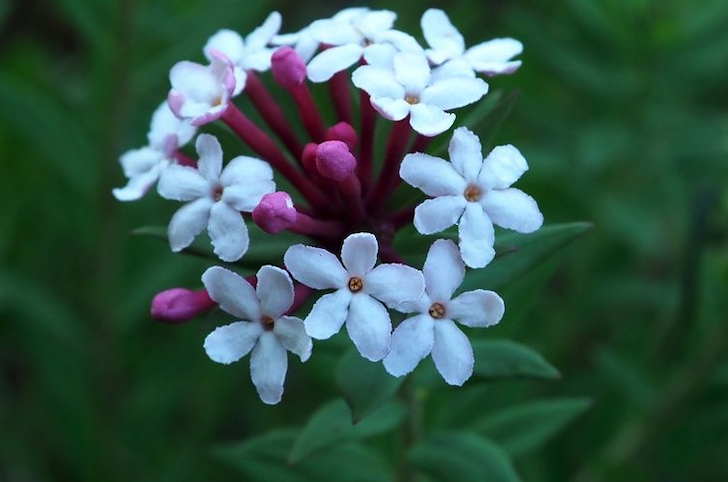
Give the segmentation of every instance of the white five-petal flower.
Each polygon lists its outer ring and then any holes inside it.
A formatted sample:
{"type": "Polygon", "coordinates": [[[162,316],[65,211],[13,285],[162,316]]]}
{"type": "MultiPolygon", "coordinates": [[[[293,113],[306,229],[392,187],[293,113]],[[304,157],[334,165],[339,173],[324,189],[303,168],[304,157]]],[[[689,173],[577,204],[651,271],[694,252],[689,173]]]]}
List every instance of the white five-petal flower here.
{"type": "Polygon", "coordinates": [[[377,361],[385,357],[389,349],[391,334],[391,322],[389,314],[383,303],[391,305],[419,299],[424,290],[424,280],[422,274],[414,268],[400,264],[382,264],[375,267],[378,251],[378,244],[375,236],[369,233],[358,233],[348,236],[344,241],[341,253],[341,262],[330,252],[320,248],[301,245],[294,245],[287,250],[284,257],[285,266],[296,280],[316,290],[335,289],[333,293],[325,294],[317,301],[304,321],[307,333],[315,339],[327,339],[339,332],[345,322],[348,333],[361,355],[368,360],[377,361]]]}
{"type": "Polygon", "coordinates": [[[528,168],[527,161],[513,145],[498,146],[483,160],[480,139],[466,128],[462,127],[455,130],[449,146],[450,162],[422,153],[415,153],[405,156],[400,169],[400,175],[404,181],[432,197],[415,208],[414,226],[421,234],[433,234],[444,230],[457,223],[459,232],[459,243],[462,259],[470,268],[483,268],[495,257],[493,224],[522,233],[529,233],[541,228],[543,217],[534,199],[520,190],[510,187],[528,168]]]}
{"type": "Polygon", "coordinates": [[[171,249],[176,252],[190,245],[196,236],[207,227],[216,254],[224,261],[235,261],[241,258],[248,249],[249,241],[248,231],[240,212],[252,212],[264,195],[275,191],[272,168],[265,162],[256,158],[237,156],[222,170],[222,149],[216,137],[204,133],[197,138],[196,146],[199,157],[198,169],[174,164],[163,171],[158,186],[159,193],[163,198],[181,201],[190,201],[174,214],[168,228],[168,233],[171,249]]]}
{"type": "Polygon", "coordinates": [[[360,66],[353,74],[352,80],[355,86],[364,90],[370,95],[372,106],[387,120],[399,121],[409,116],[409,122],[413,129],[424,136],[435,136],[449,129],[455,121],[455,115],[446,111],[462,107],[477,101],[488,92],[488,86],[482,79],[464,76],[439,76],[434,79],[425,52],[412,50],[397,52],[380,45],[365,57],[370,65],[360,66]]]}
{"type": "Polygon", "coordinates": [[[267,404],[276,404],[281,400],[288,361],[286,350],[294,353],[304,362],[309,358],[312,350],[312,340],[306,333],[301,318],[283,315],[292,305],[294,298],[293,284],[287,272],[277,267],[267,265],[260,268],[257,274],[257,284],[255,289],[242,277],[221,267],[211,267],[202,275],[202,281],[211,298],[219,304],[220,308],[241,320],[218,328],[207,336],[204,343],[205,352],[215,362],[229,364],[238,360],[252,351],[250,363],[251,378],[262,401],[267,404]]]}
{"type": "Polygon", "coordinates": [[[125,187],[113,189],[114,196],[121,201],[132,201],[140,199],[158,179],[162,171],[168,166],[174,162],[173,157],[176,150],[189,142],[195,134],[197,129],[188,121],[179,119],[174,115],[165,100],[154,112],[148,137],[148,145],[139,149],[134,149],[126,152],[119,158],[125,175],[129,180],[125,187]]]}
{"type": "Polygon", "coordinates": [[[512,38],[499,38],[484,42],[466,50],[464,40],[461,34],[452,24],[444,11],[432,8],[426,11],[421,20],[421,24],[425,39],[430,47],[426,52],[429,59],[434,65],[449,64],[458,64],[471,70],[489,76],[514,73],[520,66],[521,60],[510,60],[523,51],[522,43],[512,38]]]}
{"type": "Polygon", "coordinates": [[[390,351],[383,361],[386,369],[390,374],[399,377],[411,372],[423,358],[431,354],[437,369],[448,384],[461,386],[472,375],[474,364],[473,350],[467,337],[456,325],[453,320],[469,327],[487,327],[499,323],[505,311],[503,300],[494,292],[485,290],[468,291],[452,299],[452,295],[464,280],[465,268],[455,243],[448,240],[437,240],[430,248],[423,269],[426,286],[422,298],[415,302],[402,304],[397,309],[404,312],[419,314],[403,321],[393,332],[390,351]]]}
{"type": "Polygon", "coordinates": [[[261,26],[257,28],[244,39],[240,34],[228,29],[222,29],[212,36],[207,42],[203,50],[206,57],[212,62],[216,51],[229,59],[233,66],[236,83],[232,96],[238,95],[244,89],[247,78],[247,71],[252,70],[263,72],[270,69],[272,53],[275,49],[268,46],[281,27],[281,15],[277,12],[272,12],[261,26]]]}

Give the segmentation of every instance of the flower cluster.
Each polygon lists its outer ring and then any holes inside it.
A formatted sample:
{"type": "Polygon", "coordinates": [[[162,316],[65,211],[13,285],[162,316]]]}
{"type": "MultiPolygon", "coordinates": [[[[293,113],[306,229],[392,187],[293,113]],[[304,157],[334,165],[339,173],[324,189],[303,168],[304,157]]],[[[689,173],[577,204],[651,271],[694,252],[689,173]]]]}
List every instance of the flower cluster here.
{"type": "Polygon", "coordinates": [[[512,185],[528,168],[525,158],[512,145],[498,146],[484,157],[478,136],[463,126],[453,130],[448,161],[425,153],[432,139],[448,131],[456,122],[455,110],[479,101],[489,91],[484,77],[515,72],[522,46],[514,39],[494,39],[469,48],[443,11],[431,8],[421,19],[425,48],[413,36],[393,28],[396,16],[392,11],[349,8],[292,34],[280,34],[282,18],[276,11],[245,38],[232,30],[219,30],[202,48],[208,63],[178,62],[170,71],[171,91],[153,116],[147,146],[123,154],[120,160],[129,184],[113,192],[120,201],[140,200],[157,182],[157,192],[165,199],[184,202],[167,225],[171,250],[184,251],[206,229],[216,256],[227,264],[239,261],[251,247],[248,226],[254,224],[272,236],[286,231],[306,236],[311,242],[289,246],[280,260],[272,260],[247,279],[223,267],[211,267],[202,275],[203,291],[173,288],[158,294],[152,302],[152,316],[166,322],[185,322],[217,306],[238,320],[212,331],[203,346],[210,359],[227,365],[250,353],[251,378],[263,402],[275,405],[282,397],[288,350],[305,362],[312,353],[312,341],[333,337],[343,326],[362,357],[381,362],[394,377],[408,374],[429,354],[447,384],[462,385],[473,373],[474,359],[470,342],[455,322],[468,327],[486,327],[498,323],[504,314],[503,300],[493,291],[475,290],[455,295],[469,268],[484,268],[494,257],[495,225],[524,233],[536,231],[544,220],[534,199],[512,185]],[[457,225],[457,242],[439,238],[430,247],[422,270],[409,266],[392,242],[398,232],[411,223],[420,234],[433,235],[457,225]],[[214,135],[200,133],[195,142],[196,157],[185,147],[205,125],[216,121],[226,125],[257,157],[237,156],[226,162],[222,147],[214,135]],[[295,105],[298,119],[290,120],[259,75],[267,71],[295,105]],[[394,206],[394,194],[404,181],[429,197],[417,206],[394,206]],[[315,101],[310,87],[325,82],[337,120],[333,123],[315,101]],[[234,100],[245,96],[263,123],[252,120],[234,100]],[[374,145],[377,128],[389,132],[381,160],[374,145]],[[392,312],[412,315],[393,328],[392,312]],[[294,316],[309,300],[314,304],[303,318],[294,316]],[[353,94],[359,96],[359,112],[355,112],[353,94]],[[307,133],[302,141],[297,124],[307,133]],[[276,187],[283,180],[288,191],[276,187]]]}

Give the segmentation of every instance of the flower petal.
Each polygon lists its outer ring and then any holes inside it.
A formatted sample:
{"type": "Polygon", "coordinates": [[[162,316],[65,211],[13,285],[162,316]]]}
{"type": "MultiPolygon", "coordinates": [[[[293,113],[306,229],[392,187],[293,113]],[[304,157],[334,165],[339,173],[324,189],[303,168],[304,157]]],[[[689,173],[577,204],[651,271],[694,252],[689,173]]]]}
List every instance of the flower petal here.
{"type": "Polygon", "coordinates": [[[373,40],[378,33],[391,29],[397,17],[397,14],[388,10],[377,10],[368,12],[359,18],[354,20],[354,25],[368,40],[373,40]]]}
{"type": "MultiPolygon", "coordinates": [[[[396,80],[391,71],[371,65],[365,65],[356,69],[352,75],[352,82],[356,87],[365,91],[371,96],[377,98],[400,99],[404,100],[405,92],[402,86],[396,80]]],[[[375,61],[384,63],[384,59],[376,58],[375,61]]],[[[384,48],[384,46],[378,46],[377,47],[384,48]]],[[[375,45],[370,46],[375,48],[375,45]]]]}
{"type": "Polygon", "coordinates": [[[306,333],[304,323],[300,318],[289,316],[283,316],[275,321],[273,332],[278,338],[280,342],[285,348],[298,356],[303,363],[308,360],[312,351],[312,341],[310,336],[306,333]]]}
{"type": "Polygon", "coordinates": [[[366,294],[362,293],[352,296],[348,317],[346,321],[347,332],[362,356],[371,361],[378,361],[384,358],[389,350],[392,329],[389,315],[386,308],[378,301],[366,294]]]}
{"type": "Polygon", "coordinates": [[[423,295],[425,286],[424,278],[420,271],[412,267],[401,264],[390,263],[392,264],[382,264],[371,270],[364,280],[364,292],[381,301],[387,304],[396,304],[408,301],[416,301],[423,295]]]}
{"type": "Polygon", "coordinates": [[[482,148],[479,138],[476,134],[464,127],[460,127],[454,130],[453,136],[449,146],[449,158],[457,172],[465,179],[467,183],[475,183],[483,165],[482,148]]]}
{"type": "Polygon", "coordinates": [[[495,235],[493,225],[490,219],[483,211],[482,207],[475,203],[467,203],[464,213],[459,223],[459,245],[462,258],[466,265],[471,268],[483,268],[495,257],[495,251],[493,247],[495,235]]]}
{"type": "Polygon", "coordinates": [[[421,360],[431,353],[434,343],[434,321],[429,315],[419,315],[405,320],[396,328],[392,334],[389,354],[384,358],[383,363],[387,372],[396,377],[400,377],[413,371],[421,360]]]}
{"type": "Polygon", "coordinates": [[[504,302],[498,294],[492,291],[486,290],[476,290],[463,293],[451,301],[447,307],[447,316],[452,319],[458,321],[465,326],[474,327],[488,327],[497,324],[503,317],[505,310],[504,302]]]}
{"type": "Polygon", "coordinates": [[[327,339],[339,332],[347,318],[349,311],[349,307],[352,297],[351,292],[345,288],[322,296],[314,305],[311,311],[304,321],[306,333],[313,338],[318,339],[327,339]]]}
{"type": "Polygon", "coordinates": [[[287,352],[276,336],[271,332],[263,332],[251,354],[250,368],[252,380],[262,401],[267,404],[272,405],[277,404],[282,398],[284,381],[287,370],[287,352]]]}
{"type": "Polygon", "coordinates": [[[198,170],[204,178],[211,182],[218,182],[222,168],[222,160],[223,154],[221,146],[219,142],[214,136],[207,134],[201,134],[196,141],[196,149],[199,155],[198,166],[198,170]]]}
{"type": "Polygon", "coordinates": [[[439,158],[423,153],[412,153],[405,156],[400,167],[400,175],[403,180],[412,186],[419,189],[429,196],[462,196],[467,185],[462,175],[455,170],[453,164],[439,158]]]}
{"type": "Polygon", "coordinates": [[[210,359],[218,363],[227,364],[233,363],[249,353],[253,348],[263,332],[262,325],[256,322],[243,321],[239,321],[224,326],[218,327],[206,337],[203,346],[205,351],[210,359]]]}
{"type": "Polygon", "coordinates": [[[439,9],[431,8],[424,13],[421,19],[421,25],[425,39],[428,44],[434,51],[430,51],[430,58],[435,64],[439,64],[450,58],[461,56],[465,50],[465,44],[462,36],[459,32],[452,24],[444,11],[439,9]]]}
{"type": "Polygon", "coordinates": [[[299,244],[289,247],[284,256],[284,263],[286,268],[296,280],[314,289],[336,289],[345,287],[348,280],[347,273],[339,260],[329,251],[319,248],[299,244]]]}
{"type": "Polygon", "coordinates": [[[268,163],[257,158],[245,156],[237,156],[228,163],[223,170],[220,176],[220,181],[223,186],[227,186],[237,183],[251,183],[256,181],[269,180],[273,180],[273,173],[272,169],[268,163]]]}
{"type": "Polygon", "coordinates": [[[472,78],[459,76],[441,79],[424,89],[420,97],[421,102],[428,105],[436,106],[444,110],[450,110],[466,106],[478,101],[488,92],[488,84],[480,78],[472,78]]]}
{"type": "Polygon", "coordinates": [[[275,183],[272,181],[260,181],[244,185],[238,184],[232,185],[224,188],[222,199],[225,203],[242,212],[252,212],[259,203],[264,195],[275,192],[275,183]]]}
{"type": "Polygon", "coordinates": [[[474,357],[471,344],[465,334],[449,319],[443,319],[436,322],[434,328],[434,343],[432,351],[432,357],[437,369],[448,384],[460,386],[472,375],[474,364],[474,357]]]}
{"type": "Polygon", "coordinates": [[[357,44],[347,44],[327,49],[321,52],[310,61],[307,67],[308,78],[313,82],[324,82],[329,80],[336,73],[344,70],[355,64],[361,57],[363,53],[363,47],[357,44]]]}
{"type": "Polygon", "coordinates": [[[395,99],[380,97],[371,97],[370,101],[375,110],[387,120],[396,121],[402,121],[410,112],[412,106],[403,99],[399,98],[395,99]]]}
{"type": "Polygon", "coordinates": [[[204,230],[208,223],[210,212],[213,202],[208,198],[201,198],[184,205],[174,213],[168,227],[168,236],[171,248],[173,252],[178,252],[187,247],[193,242],[194,238],[204,230]]]}
{"type": "Polygon", "coordinates": [[[419,95],[428,84],[430,80],[430,67],[424,52],[416,51],[406,51],[396,54],[393,60],[394,74],[396,79],[403,87],[408,95],[419,95]]]}
{"type": "Polygon", "coordinates": [[[135,175],[129,179],[128,183],[122,188],[115,188],[111,191],[116,199],[123,202],[128,201],[134,201],[143,197],[158,179],[161,171],[165,168],[164,164],[159,164],[146,172],[135,175]]]}
{"type": "MultiPolygon", "coordinates": [[[[316,20],[308,27],[308,31],[311,36],[319,42],[330,45],[338,46],[347,45],[359,45],[363,42],[364,38],[351,23],[357,17],[352,17],[349,19],[328,19],[316,20]]],[[[361,13],[356,16],[361,16],[361,13]]]]}
{"type": "Polygon", "coordinates": [[[226,56],[233,64],[237,64],[241,61],[245,54],[245,49],[243,39],[237,32],[229,29],[221,29],[209,38],[203,49],[204,54],[208,60],[212,60],[211,50],[214,50],[226,56]]]}
{"type": "Polygon", "coordinates": [[[428,137],[432,137],[442,133],[449,129],[453,124],[456,118],[454,114],[444,112],[440,107],[420,103],[415,105],[411,106],[410,113],[410,124],[414,130],[423,135],[428,137]]]}
{"type": "Polygon", "coordinates": [[[171,68],[169,76],[172,89],[183,94],[187,100],[205,103],[209,107],[220,94],[221,90],[220,81],[212,73],[209,67],[207,66],[187,61],[180,61],[171,68]]]}
{"type": "MultiPolygon", "coordinates": [[[[197,129],[189,123],[189,121],[179,119],[170,109],[167,100],[157,108],[153,114],[151,122],[150,130],[147,136],[150,144],[158,149],[164,150],[167,145],[167,139],[170,135],[175,137],[174,149],[186,145],[196,133],[197,129]]],[[[172,152],[166,151],[167,155],[172,152]]]]}
{"type": "Polygon", "coordinates": [[[218,303],[222,310],[238,318],[252,321],[255,325],[262,326],[258,321],[261,317],[261,311],[260,302],[254,289],[248,282],[238,274],[221,267],[211,267],[206,270],[202,277],[202,281],[211,299],[218,303]]]}
{"type": "Polygon", "coordinates": [[[543,223],[543,216],[533,198],[519,189],[510,188],[502,190],[492,190],[486,191],[481,199],[480,204],[495,225],[522,233],[530,233],[539,229],[543,223]]]}
{"type": "Polygon", "coordinates": [[[416,207],[414,215],[414,225],[418,232],[422,234],[432,234],[443,231],[458,222],[463,213],[467,202],[461,194],[457,196],[444,196],[431,199],[425,201],[416,207]]]}
{"type": "Polygon", "coordinates": [[[187,201],[208,196],[211,191],[210,183],[195,169],[191,167],[178,165],[171,165],[160,174],[160,179],[157,188],[159,194],[164,198],[179,201],[187,201]]]}
{"type": "Polygon", "coordinates": [[[256,292],[260,302],[262,313],[274,319],[281,317],[288,309],[292,305],[294,297],[294,291],[293,284],[288,273],[284,269],[269,265],[265,265],[258,270],[256,277],[257,277],[256,292]]]}
{"type": "Polygon", "coordinates": [[[465,77],[474,78],[476,75],[469,63],[461,58],[455,58],[457,59],[450,60],[437,67],[432,70],[430,83],[433,84],[441,80],[454,77],[465,77]]]}
{"type": "Polygon", "coordinates": [[[526,160],[517,148],[511,145],[496,146],[484,160],[482,169],[478,177],[478,183],[485,189],[504,189],[509,187],[519,179],[528,169],[528,165],[526,160]]]}
{"type": "Polygon", "coordinates": [[[244,255],[249,246],[249,237],[248,230],[242,217],[240,212],[224,202],[217,202],[211,207],[208,229],[208,233],[214,248],[214,252],[221,260],[229,262],[237,261],[244,255]]]}
{"type": "Polygon", "coordinates": [[[277,34],[280,29],[282,21],[282,18],[279,12],[273,11],[266,19],[263,24],[248,35],[245,40],[245,48],[250,52],[254,52],[265,48],[273,37],[277,34]]]}
{"type": "Polygon", "coordinates": [[[474,70],[489,76],[500,74],[509,74],[514,72],[521,66],[521,61],[510,61],[511,58],[521,53],[523,49],[521,42],[511,38],[500,38],[484,42],[473,47],[467,50],[464,57],[470,63],[474,70]]]}
{"type": "Polygon", "coordinates": [[[450,300],[454,292],[463,282],[466,270],[461,258],[460,252],[457,247],[452,241],[440,239],[434,242],[429,250],[423,267],[423,271],[426,287],[426,291],[430,298],[435,302],[445,303],[450,300]]]}
{"type": "Polygon", "coordinates": [[[378,245],[376,237],[370,233],[356,233],[348,236],[344,241],[342,247],[341,258],[344,266],[348,272],[348,276],[356,276],[363,277],[373,268],[376,263],[378,251],[378,245]]]}

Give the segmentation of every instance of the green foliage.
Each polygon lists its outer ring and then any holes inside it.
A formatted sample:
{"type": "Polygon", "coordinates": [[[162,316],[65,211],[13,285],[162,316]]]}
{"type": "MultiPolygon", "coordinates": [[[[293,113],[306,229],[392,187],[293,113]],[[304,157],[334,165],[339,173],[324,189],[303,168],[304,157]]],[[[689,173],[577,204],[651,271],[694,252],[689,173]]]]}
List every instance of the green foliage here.
{"type": "Polygon", "coordinates": [[[508,340],[477,340],[472,343],[475,360],[474,375],[487,379],[526,377],[553,379],[561,377],[558,370],[545,360],[540,354],[521,344],[508,340]]]}

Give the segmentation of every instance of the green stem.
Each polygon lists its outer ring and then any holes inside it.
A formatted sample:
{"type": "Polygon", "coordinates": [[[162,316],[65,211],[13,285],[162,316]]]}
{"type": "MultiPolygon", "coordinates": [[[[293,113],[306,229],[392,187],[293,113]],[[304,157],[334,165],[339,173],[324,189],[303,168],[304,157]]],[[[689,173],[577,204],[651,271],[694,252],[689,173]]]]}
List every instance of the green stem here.
{"type": "Polygon", "coordinates": [[[397,474],[397,480],[400,482],[415,482],[417,479],[416,474],[408,459],[408,455],[411,448],[419,441],[421,430],[421,414],[422,410],[421,401],[418,396],[412,375],[412,373],[406,377],[398,395],[407,408],[407,415],[404,423],[401,428],[399,442],[399,454],[397,474]]]}

